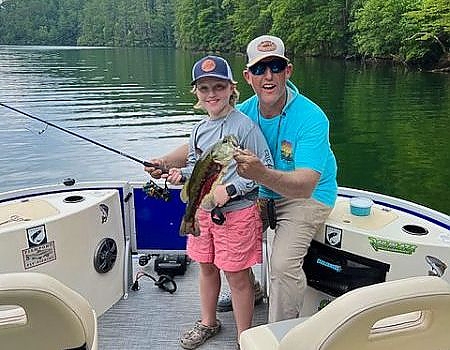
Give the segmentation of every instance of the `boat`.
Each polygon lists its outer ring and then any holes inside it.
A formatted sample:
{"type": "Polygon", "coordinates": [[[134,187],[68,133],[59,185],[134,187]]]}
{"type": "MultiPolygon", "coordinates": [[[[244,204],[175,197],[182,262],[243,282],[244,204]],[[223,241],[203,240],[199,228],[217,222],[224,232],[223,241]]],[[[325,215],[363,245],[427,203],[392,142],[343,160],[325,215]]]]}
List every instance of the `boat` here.
{"type": "MultiPolygon", "coordinates": [[[[38,272],[50,275],[81,295],[90,303],[98,318],[98,348],[111,350],[126,349],[179,349],[179,334],[192,325],[199,315],[197,284],[198,266],[185,256],[186,238],[179,235],[178,230],[185,206],[180,199],[180,187],[168,185],[161,180],[142,182],[119,181],[79,182],[67,178],[62,183],[22,189],[0,193],[0,274],[15,272],[38,272]]],[[[417,276],[436,276],[450,283],[450,221],[448,215],[409,201],[363,190],[340,187],[336,204],[322,231],[315,237],[303,264],[309,282],[301,316],[309,317],[348,292],[379,283],[417,276]]],[[[223,331],[203,345],[200,349],[236,349],[236,336],[233,316],[231,312],[219,314],[223,327],[223,331]]],[[[264,243],[264,262],[254,270],[266,293],[265,302],[255,308],[254,326],[267,324],[267,273],[271,231],[264,243]]]]}

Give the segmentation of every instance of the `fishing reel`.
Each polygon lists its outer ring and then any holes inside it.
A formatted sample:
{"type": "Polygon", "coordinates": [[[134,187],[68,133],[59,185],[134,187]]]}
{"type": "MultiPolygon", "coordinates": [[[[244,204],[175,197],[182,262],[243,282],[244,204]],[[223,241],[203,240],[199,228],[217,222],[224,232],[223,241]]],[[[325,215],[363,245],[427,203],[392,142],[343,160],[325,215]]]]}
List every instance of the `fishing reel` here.
{"type": "Polygon", "coordinates": [[[153,198],[162,199],[166,202],[170,200],[170,190],[168,189],[167,182],[167,178],[164,185],[164,187],[159,186],[158,184],[151,180],[150,180],[143,186],[143,190],[146,195],[153,198]]]}

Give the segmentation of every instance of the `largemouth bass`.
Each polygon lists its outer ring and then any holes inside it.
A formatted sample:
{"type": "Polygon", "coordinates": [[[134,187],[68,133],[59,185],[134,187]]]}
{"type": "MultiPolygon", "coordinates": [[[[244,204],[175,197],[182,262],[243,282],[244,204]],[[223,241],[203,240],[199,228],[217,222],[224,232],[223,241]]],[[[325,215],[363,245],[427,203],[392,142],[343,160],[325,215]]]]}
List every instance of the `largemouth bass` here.
{"type": "Polygon", "coordinates": [[[234,135],[228,135],[223,138],[204,151],[200,158],[195,165],[190,178],[184,185],[181,194],[181,199],[187,204],[180,228],[180,234],[183,235],[191,234],[195,236],[200,235],[199,227],[195,217],[198,208],[201,207],[209,210],[214,208],[213,190],[221,181],[233,157],[234,152],[238,145],[238,141],[234,135]]]}

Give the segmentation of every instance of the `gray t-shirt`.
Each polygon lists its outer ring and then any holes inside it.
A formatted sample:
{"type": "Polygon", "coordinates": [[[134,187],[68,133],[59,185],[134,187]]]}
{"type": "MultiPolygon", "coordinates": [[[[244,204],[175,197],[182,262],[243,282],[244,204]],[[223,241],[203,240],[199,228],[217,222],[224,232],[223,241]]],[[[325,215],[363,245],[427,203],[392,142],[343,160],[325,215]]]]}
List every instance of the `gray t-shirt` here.
{"type": "MultiPolygon", "coordinates": [[[[189,140],[189,150],[186,167],[181,169],[183,175],[189,178],[193,170],[194,166],[200,155],[196,150],[204,151],[220,139],[228,135],[233,135],[237,138],[239,145],[242,149],[248,149],[258,156],[265,166],[273,168],[273,160],[267,143],[262,133],[257,125],[244,114],[234,108],[226,117],[212,120],[208,117],[198,123],[194,127],[189,140]]],[[[258,187],[258,184],[251,180],[245,179],[238,175],[236,169],[236,163],[233,158],[222,181],[223,184],[232,184],[236,187],[238,196],[243,196],[258,187]]],[[[223,212],[227,212],[245,208],[253,204],[256,198],[251,199],[243,197],[239,200],[230,201],[222,208],[223,212]]]]}

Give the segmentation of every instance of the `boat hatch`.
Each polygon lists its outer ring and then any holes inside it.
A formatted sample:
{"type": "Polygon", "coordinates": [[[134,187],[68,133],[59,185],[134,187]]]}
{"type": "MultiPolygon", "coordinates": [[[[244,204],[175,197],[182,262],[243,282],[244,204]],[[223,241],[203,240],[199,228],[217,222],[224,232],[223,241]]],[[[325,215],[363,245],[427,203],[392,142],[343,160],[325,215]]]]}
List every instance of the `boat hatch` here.
{"type": "Polygon", "coordinates": [[[79,195],[72,195],[67,197],[62,200],[66,203],[78,203],[86,199],[83,196],[79,195]]]}
{"type": "Polygon", "coordinates": [[[408,224],[410,225],[404,225],[402,228],[403,231],[409,234],[419,236],[426,235],[430,232],[427,229],[421,226],[412,224],[408,224]]]}

